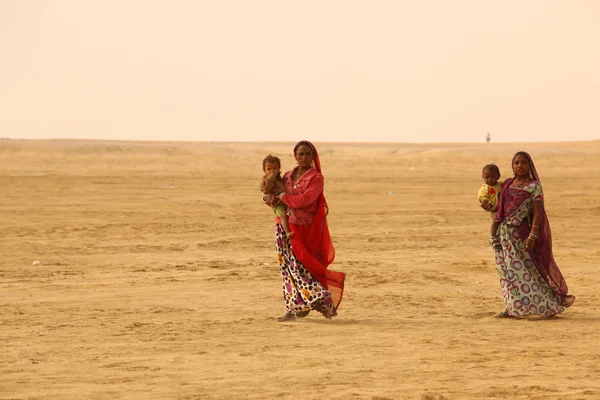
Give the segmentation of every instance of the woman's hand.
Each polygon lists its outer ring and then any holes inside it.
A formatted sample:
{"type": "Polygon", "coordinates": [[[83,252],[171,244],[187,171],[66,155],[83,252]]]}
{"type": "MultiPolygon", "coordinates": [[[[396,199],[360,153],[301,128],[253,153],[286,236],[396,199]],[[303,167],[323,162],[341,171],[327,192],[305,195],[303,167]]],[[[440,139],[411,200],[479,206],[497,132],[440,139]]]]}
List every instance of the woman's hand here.
{"type": "Polygon", "coordinates": [[[281,198],[280,200],[279,196],[271,194],[265,194],[263,197],[263,202],[267,205],[271,207],[275,207],[281,203],[281,198]]]}
{"type": "Polygon", "coordinates": [[[535,240],[532,238],[528,237],[525,241],[525,246],[523,250],[527,252],[528,252],[532,251],[535,245],[535,240]]]}
{"type": "Polygon", "coordinates": [[[274,196],[272,200],[269,204],[271,207],[275,207],[282,203],[281,199],[277,196],[274,196]]]}
{"type": "Polygon", "coordinates": [[[491,203],[486,199],[484,199],[481,204],[481,208],[485,210],[486,211],[492,211],[494,207],[492,203],[491,203]]]}
{"type": "Polygon", "coordinates": [[[264,195],[263,196],[263,202],[267,205],[272,206],[271,204],[273,201],[275,197],[273,194],[266,194],[264,195]]]}

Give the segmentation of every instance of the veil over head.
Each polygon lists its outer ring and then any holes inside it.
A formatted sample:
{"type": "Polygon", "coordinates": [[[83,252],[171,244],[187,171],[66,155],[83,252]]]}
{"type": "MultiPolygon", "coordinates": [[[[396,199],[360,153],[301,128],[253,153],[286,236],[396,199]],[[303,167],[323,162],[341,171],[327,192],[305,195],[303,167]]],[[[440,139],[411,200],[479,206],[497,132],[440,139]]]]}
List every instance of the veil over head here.
{"type": "Polygon", "coordinates": [[[311,164],[312,167],[316,169],[319,173],[322,173],[321,168],[321,166],[319,156],[315,146],[309,141],[305,140],[301,140],[295,145],[294,150],[294,155],[296,155],[297,149],[302,145],[306,145],[310,147],[313,154],[313,160],[311,164]]]}

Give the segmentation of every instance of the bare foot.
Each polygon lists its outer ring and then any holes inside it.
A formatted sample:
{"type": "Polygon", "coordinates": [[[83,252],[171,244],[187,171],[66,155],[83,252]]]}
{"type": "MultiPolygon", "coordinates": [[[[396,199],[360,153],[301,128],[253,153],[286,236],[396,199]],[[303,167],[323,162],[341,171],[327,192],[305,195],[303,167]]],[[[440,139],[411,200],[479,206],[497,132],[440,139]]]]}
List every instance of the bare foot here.
{"type": "Polygon", "coordinates": [[[571,295],[567,295],[565,301],[563,305],[566,308],[571,307],[573,304],[576,298],[576,296],[571,295]]]}

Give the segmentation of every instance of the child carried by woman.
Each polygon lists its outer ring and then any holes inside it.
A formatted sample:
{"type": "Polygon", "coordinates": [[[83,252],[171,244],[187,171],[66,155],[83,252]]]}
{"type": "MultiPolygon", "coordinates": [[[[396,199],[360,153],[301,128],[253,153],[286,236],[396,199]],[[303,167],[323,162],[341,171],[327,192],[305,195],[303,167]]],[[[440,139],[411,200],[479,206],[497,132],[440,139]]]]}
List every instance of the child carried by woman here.
{"type": "MultiPolygon", "coordinates": [[[[265,194],[272,194],[277,196],[282,193],[286,193],[285,186],[281,176],[281,163],[279,158],[268,154],[263,161],[263,169],[264,175],[260,187],[261,191],[265,194]]],[[[294,233],[290,230],[288,222],[287,208],[285,204],[279,201],[278,204],[268,204],[272,207],[274,214],[281,219],[283,228],[288,239],[291,239],[294,233]]]]}
{"type": "Polygon", "coordinates": [[[492,219],[490,244],[495,248],[501,246],[498,240],[498,232],[499,222],[495,221],[494,214],[496,213],[498,205],[498,197],[502,189],[503,182],[499,180],[501,175],[498,167],[494,164],[488,164],[483,167],[482,173],[482,177],[485,183],[480,188],[478,194],[478,199],[482,208],[490,212],[492,219]]]}

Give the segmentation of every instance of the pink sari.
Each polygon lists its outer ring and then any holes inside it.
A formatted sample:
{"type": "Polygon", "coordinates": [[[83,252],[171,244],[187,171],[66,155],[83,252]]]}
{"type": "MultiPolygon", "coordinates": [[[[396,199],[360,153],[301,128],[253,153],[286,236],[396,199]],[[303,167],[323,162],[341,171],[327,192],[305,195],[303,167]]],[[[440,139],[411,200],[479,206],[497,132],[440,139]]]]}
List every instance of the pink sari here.
{"type": "Polygon", "coordinates": [[[522,152],[528,159],[534,180],[522,188],[511,188],[512,177],[504,182],[495,219],[500,223],[500,240],[503,250],[496,252],[496,263],[501,279],[500,283],[509,314],[514,316],[525,315],[540,315],[551,316],[562,312],[564,308],[573,304],[575,296],[569,295],[567,285],[553,257],[550,227],[546,213],[542,206],[542,216],[538,234],[538,238],[532,251],[526,253],[523,249],[525,242],[531,231],[531,223],[533,216],[533,202],[543,202],[543,193],[537,172],[530,156],[526,152],[522,152]]]}

